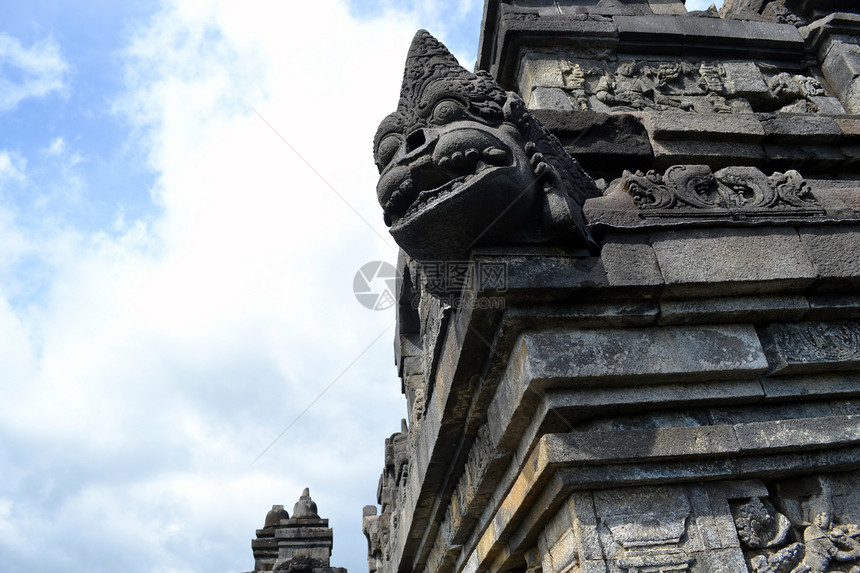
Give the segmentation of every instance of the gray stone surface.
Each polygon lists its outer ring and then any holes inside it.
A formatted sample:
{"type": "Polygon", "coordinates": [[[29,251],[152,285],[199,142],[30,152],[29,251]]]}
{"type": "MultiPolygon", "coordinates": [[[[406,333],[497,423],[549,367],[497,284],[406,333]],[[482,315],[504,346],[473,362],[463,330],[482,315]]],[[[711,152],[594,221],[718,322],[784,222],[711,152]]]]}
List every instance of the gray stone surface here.
{"type": "MultiPolygon", "coordinates": [[[[386,464],[380,484],[380,510],[364,514],[373,570],[439,573],[539,573],[706,572],[849,571],[860,559],[814,565],[843,526],[860,529],[860,383],[860,256],[860,185],[860,120],[846,113],[860,97],[856,17],[834,14],[841,0],[727,0],[722,19],[707,11],[684,15],[681,0],[515,0],[487,3],[479,62],[506,89],[518,89],[526,104],[490,86],[485,76],[467,74],[430,55],[444,79],[404,83],[405,99],[416,104],[398,110],[403,124],[390,132],[414,142],[396,161],[399,175],[436,186],[443,177],[418,160],[419,131],[427,150],[446,146],[466,125],[440,122],[429,115],[441,96],[461,98],[482,136],[508,129],[511,154],[522,152],[542,186],[518,219],[462,257],[505,266],[505,288],[467,283],[461,292],[466,303],[498,299],[496,309],[452,303],[424,284],[400,295],[401,309],[419,300],[418,313],[401,312],[400,372],[409,407],[409,425],[386,441],[386,464]],[[583,219],[556,189],[569,185],[557,169],[569,153],[598,181],[582,205],[583,219]],[[832,514],[832,523],[810,526],[816,507],[832,514]],[[559,238],[561,228],[582,230],[579,243],[559,238]],[[447,85],[467,81],[471,96],[447,85]],[[535,119],[547,130],[534,139],[535,119]]],[[[475,200],[431,221],[412,238],[446,246],[495,204],[475,200]]]]}
{"type": "Polygon", "coordinates": [[[762,165],[766,156],[760,143],[754,143],[702,140],[698,141],[680,140],[651,140],[655,158],[654,167],[658,169],[664,169],[680,163],[699,164],[705,163],[716,168],[720,168],[733,165],[762,165]]]}
{"type": "Polygon", "coordinates": [[[812,283],[817,276],[796,231],[792,229],[757,228],[753,229],[670,231],[652,233],[651,239],[668,291],[675,294],[706,292],[711,295],[767,292],[775,288],[800,291],[812,283]]]}
{"type": "Polygon", "coordinates": [[[532,93],[535,88],[542,87],[553,87],[562,88],[566,85],[558,54],[552,53],[530,52],[524,56],[520,64],[518,84],[521,91],[524,95],[524,99],[528,105],[530,101],[528,94],[532,93]]]}
{"type": "MultiPolygon", "coordinates": [[[[760,142],[764,139],[765,131],[757,117],[731,114],[704,114],[658,113],[650,112],[644,115],[646,128],[654,140],[665,141],[715,141],[729,140],[733,142],[760,142]]],[[[683,160],[675,163],[684,163],[683,160]]]]}
{"type": "Polygon", "coordinates": [[[800,295],[760,295],[758,296],[712,297],[701,299],[684,299],[678,300],[668,299],[660,301],[660,324],[670,324],[746,322],[746,321],[759,322],[778,320],[801,320],[809,311],[809,304],[806,298],[800,295]]]}
{"type": "Polygon", "coordinates": [[[646,169],[651,165],[653,158],[649,136],[637,115],[627,114],[609,114],[590,111],[581,111],[574,113],[563,113],[551,110],[536,110],[532,113],[540,121],[560,140],[567,152],[576,157],[586,171],[594,177],[602,177],[610,180],[620,176],[624,169],[646,169]]]}
{"type": "Polygon", "coordinates": [[[860,47],[854,45],[837,42],[831,47],[822,65],[822,71],[827,79],[836,91],[847,110],[852,113],[860,113],[860,101],[855,97],[854,90],[856,89],[857,79],[860,74],[860,47]]]}
{"type": "Polygon", "coordinates": [[[633,235],[626,235],[615,233],[610,233],[602,240],[601,257],[609,284],[618,286],[631,285],[663,285],[663,279],[653,250],[649,243],[647,234],[633,235]]]}
{"type": "Polygon", "coordinates": [[[531,109],[547,109],[569,111],[574,111],[569,98],[564,91],[556,87],[535,87],[532,91],[529,99],[526,105],[531,109]]]}
{"type": "Polygon", "coordinates": [[[617,28],[619,36],[622,40],[634,40],[647,37],[653,34],[661,34],[666,42],[680,39],[684,34],[681,23],[681,19],[671,16],[655,15],[634,17],[624,16],[618,16],[613,19],[617,28]]]}
{"type": "Polygon", "coordinates": [[[817,275],[824,281],[830,281],[847,282],[851,285],[860,285],[860,227],[821,227],[817,228],[800,228],[799,234],[817,275]]]}
{"type": "Polygon", "coordinates": [[[683,16],[687,14],[687,11],[685,6],[683,0],[649,0],[649,4],[653,13],[657,15],[678,15],[683,16]]]}
{"type": "Polygon", "coordinates": [[[774,378],[763,378],[762,383],[765,399],[770,402],[777,402],[787,400],[828,400],[832,398],[842,398],[856,396],[860,396],[856,375],[841,373],[829,373],[824,375],[802,376],[782,376],[774,378]]]}
{"type": "Polygon", "coordinates": [[[726,76],[725,82],[725,86],[727,94],[738,97],[743,97],[755,100],[765,98],[769,93],[769,89],[757,65],[753,62],[737,61],[739,62],[727,62],[723,64],[726,76]]]}
{"type": "Polygon", "coordinates": [[[791,142],[808,144],[819,143],[833,143],[840,140],[843,132],[835,118],[798,114],[777,114],[760,119],[764,130],[767,141],[782,142],[791,142]]]}
{"type": "Polygon", "coordinates": [[[773,323],[761,329],[760,334],[761,340],[770,365],[770,374],[775,375],[853,370],[860,368],[860,322],[854,321],[828,322],[773,323]]]}
{"type": "Polygon", "coordinates": [[[516,375],[528,381],[541,381],[548,387],[562,385],[590,385],[596,382],[630,384],[634,379],[645,383],[663,381],[685,381],[750,377],[763,372],[767,365],[756,335],[751,328],[738,325],[648,328],[623,330],[573,330],[524,334],[519,345],[523,354],[512,364],[522,364],[524,370],[516,375]]]}

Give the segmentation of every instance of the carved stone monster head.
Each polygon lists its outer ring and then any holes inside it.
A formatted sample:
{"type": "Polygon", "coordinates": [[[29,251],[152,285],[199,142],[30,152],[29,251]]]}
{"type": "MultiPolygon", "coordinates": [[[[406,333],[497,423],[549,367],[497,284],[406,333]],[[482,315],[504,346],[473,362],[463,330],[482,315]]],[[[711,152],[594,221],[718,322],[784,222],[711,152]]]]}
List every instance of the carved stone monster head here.
{"type": "Polygon", "coordinates": [[[408,54],[398,109],[383,120],[374,139],[374,157],[381,176],[376,189],[390,233],[407,254],[419,261],[464,259],[473,246],[523,242],[553,242],[586,246],[591,244],[581,213],[582,203],[589,197],[600,195],[591,179],[565,151],[557,139],[530,116],[518,95],[504,91],[486,72],[471,73],[461,67],[447,49],[423,29],[416,34],[408,54]]]}

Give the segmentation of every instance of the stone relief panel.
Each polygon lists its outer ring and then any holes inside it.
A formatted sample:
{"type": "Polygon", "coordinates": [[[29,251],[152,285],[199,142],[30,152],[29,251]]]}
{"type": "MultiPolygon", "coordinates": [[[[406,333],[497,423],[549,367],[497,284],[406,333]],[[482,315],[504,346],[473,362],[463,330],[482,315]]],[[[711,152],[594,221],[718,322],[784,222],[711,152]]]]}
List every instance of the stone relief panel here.
{"type": "Polygon", "coordinates": [[[530,109],[567,106],[559,97],[566,97],[569,109],[605,112],[627,112],[649,110],[664,111],[668,110],[698,113],[741,113],[766,112],[844,114],[845,110],[837,98],[828,93],[818,72],[790,73],[768,64],[745,61],[693,61],[621,60],[617,62],[605,62],[568,58],[560,54],[533,54],[525,56],[520,73],[520,86],[528,103],[530,109]]]}
{"type": "Polygon", "coordinates": [[[732,166],[713,172],[707,165],[677,165],[669,168],[662,174],[652,170],[646,173],[625,171],[621,179],[613,183],[607,193],[622,191],[632,196],[643,217],[709,217],[726,218],[749,217],[763,218],[772,217],[822,215],[824,211],[800,174],[793,169],[783,173],[777,172],[769,176],[754,167],[732,166]]]}
{"type": "Polygon", "coordinates": [[[860,573],[860,486],[860,472],[824,474],[791,479],[767,485],[757,480],[731,481],[702,484],[651,486],[574,493],[548,522],[537,540],[543,571],[629,573],[744,571],[755,573],[860,573]]]}
{"type": "Polygon", "coordinates": [[[822,475],[783,482],[772,488],[776,493],[769,499],[753,498],[732,502],[732,511],[739,538],[751,571],[755,573],[823,573],[834,571],[860,573],[860,529],[851,510],[839,506],[837,498],[848,498],[855,502],[853,512],[856,513],[856,479],[845,479],[822,475]],[[834,495],[834,489],[842,491],[834,495]]]}
{"type": "Polygon", "coordinates": [[[693,511],[682,487],[669,488],[643,488],[632,492],[600,491],[594,493],[595,505],[600,526],[599,533],[605,556],[613,570],[643,572],[676,572],[689,571],[694,560],[690,552],[691,536],[695,533],[687,527],[693,511]]]}
{"type": "Polygon", "coordinates": [[[763,328],[760,337],[771,368],[771,374],[793,374],[823,370],[827,371],[853,369],[860,366],[860,323],[853,321],[774,323],[763,328]]]}
{"type": "Polygon", "coordinates": [[[479,430],[468,456],[464,471],[454,491],[451,507],[456,509],[458,515],[453,519],[458,520],[468,512],[495,452],[487,425],[483,425],[479,430]]]}

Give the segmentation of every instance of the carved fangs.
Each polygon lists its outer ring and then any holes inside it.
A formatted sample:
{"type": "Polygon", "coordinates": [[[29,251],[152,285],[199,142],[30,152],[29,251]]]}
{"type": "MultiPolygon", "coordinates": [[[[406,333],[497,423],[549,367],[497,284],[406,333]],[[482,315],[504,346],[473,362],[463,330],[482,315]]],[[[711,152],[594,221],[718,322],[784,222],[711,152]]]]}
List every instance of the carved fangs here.
{"type": "Polygon", "coordinates": [[[410,167],[410,175],[391,196],[384,208],[384,214],[387,224],[392,224],[403,218],[411,216],[426,206],[467,184],[472,178],[491,168],[509,166],[510,160],[508,152],[498,147],[490,146],[481,151],[473,147],[468,148],[464,151],[455,151],[447,155],[442,155],[429,162],[429,156],[424,156],[410,167]],[[435,170],[438,176],[442,176],[448,181],[431,189],[421,189],[416,187],[414,173],[420,171],[424,180],[440,180],[437,178],[426,178],[429,169],[435,170]]]}

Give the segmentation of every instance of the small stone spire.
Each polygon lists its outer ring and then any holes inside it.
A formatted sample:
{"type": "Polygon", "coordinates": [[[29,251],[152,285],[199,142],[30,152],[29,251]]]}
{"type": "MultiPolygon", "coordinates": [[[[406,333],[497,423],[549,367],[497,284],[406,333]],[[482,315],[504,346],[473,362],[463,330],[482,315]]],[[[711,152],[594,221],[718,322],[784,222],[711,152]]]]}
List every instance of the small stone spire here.
{"type": "Polygon", "coordinates": [[[285,510],[283,505],[273,505],[271,510],[267,514],[264,523],[264,529],[268,529],[273,528],[279,524],[281,519],[289,519],[289,513],[285,510]]]}
{"type": "Polygon", "coordinates": [[[294,506],[293,515],[293,519],[319,519],[316,503],[310,498],[309,488],[305,488],[302,493],[299,499],[294,506]]]}
{"type": "Polygon", "coordinates": [[[266,517],[264,528],[257,531],[257,539],[252,540],[255,562],[254,573],[278,572],[283,573],[347,573],[346,568],[330,567],[330,560],[333,544],[333,532],[329,525],[328,519],[320,518],[317,512],[317,506],[310,497],[309,488],[305,488],[296,504],[295,503],[292,519],[282,505],[274,505],[266,517]]]}

